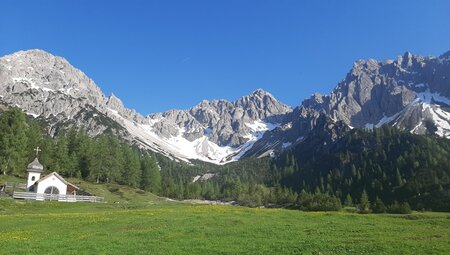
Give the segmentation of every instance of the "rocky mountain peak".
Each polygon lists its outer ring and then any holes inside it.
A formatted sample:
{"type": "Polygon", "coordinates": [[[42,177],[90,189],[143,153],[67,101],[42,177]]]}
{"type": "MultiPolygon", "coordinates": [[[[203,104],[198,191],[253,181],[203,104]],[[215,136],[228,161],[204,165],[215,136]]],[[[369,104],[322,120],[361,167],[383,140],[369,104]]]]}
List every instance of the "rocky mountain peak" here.
{"type": "Polygon", "coordinates": [[[289,127],[277,129],[265,134],[246,154],[250,156],[260,155],[265,150],[282,149],[288,144],[295,144],[301,142],[306,135],[317,126],[317,115],[328,116],[337,123],[342,123],[354,128],[372,128],[384,125],[390,125],[419,134],[433,133],[450,139],[450,67],[449,62],[450,52],[443,53],[439,58],[419,56],[406,52],[396,60],[378,61],[372,59],[356,61],[348,74],[335,88],[329,95],[323,96],[316,94],[303,101],[300,107],[295,109],[282,127],[289,127]]]}
{"type": "Polygon", "coordinates": [[[280,120],[274,120],[273,118],[280,114],[283,114],[292,111],[290,107],[278,101],[274,96],[267,92],[261,89],[254,90],[254,92],[247,96],[242,97],[234,102],[235,107],[245,109],[244,116],[251,120],[271,118],[274,123],[280,120]]]}
{"type": "Polygon", "coordinates": [[[21,92],[28,89],[42,90],[48,93],[60,93],[78,97],[84,97],[96,102],[95,103],[97,106],[103,99],[103,94],[93,81],[82,72],[70,65],[66,59],[55,56],[43,50],[34,49],[32,50],[20,51],[0,58],[0,68],[1,66],[0,78],[3,84],[8,83],[10,87],[18,88],[22,88],[21,92]]]}
{"type": "Polygon", "coordinates": [[[220,100],[204,100],[192,108],[185,110],[172,110],[144,117],[135,111],[125,107],[121,100],[113,94],[107,97],[102,92],[84,73],[72,66],[64,59],[41,50],[29,50],[19,52],[0,58],[0,100],[2,104],[19,106],[30,115],[44,119],[49,125],[49,134],[56,134],[59,128],[66,126],[84,126],[93,136],[108,130],[114,130],[128,140],[156,151],[182,159],[197,159],[222,163],[245,156],[260,156],[272,149],[283,149],[302,142],[315,127],[324,122],[318,117],[325,116],[334,122],[357,128],[370,128],[388,124],[417,133],[434,133],[450,138],[450,71],[449,66],[450,52],[443,53],[439,58],[416,56],[407,52],[394,61],[378,61],[373,59],[356,61],[347,75],[329,95],[314,94],[297,108],[293,109],[277,100],[274,96],[262,89],[258,89],[234,101],[220,100]]]}
{"type": "Polygon", "coordinates": [[[270,93],[266,91],[261,88],[260,88],[258,89],[257,89],[250,94],[253,96],[257,96],[261,97],[268,96],[273,97],[270,93]]]}
{"type": "Polygon", "coordinates": [[[125,108],[121,100],[112,93],[111,94],[110,96],[106,98],[106,104],[110,109],[118,111],[122,111],[125,108]]]}
{"type": "Polygon", "coordinates": [[[450,60],[450,50],[448,51],[438,57],[441,59],[446,60],[450,60]]]}
{"type": "Polygon", "coordinates": [[[411,53],[407,51],[408,52],[405,52],[402,58],[401,65],[402,67],[407,68],[412,66],[413,64],[414,57],[411,53]]]}

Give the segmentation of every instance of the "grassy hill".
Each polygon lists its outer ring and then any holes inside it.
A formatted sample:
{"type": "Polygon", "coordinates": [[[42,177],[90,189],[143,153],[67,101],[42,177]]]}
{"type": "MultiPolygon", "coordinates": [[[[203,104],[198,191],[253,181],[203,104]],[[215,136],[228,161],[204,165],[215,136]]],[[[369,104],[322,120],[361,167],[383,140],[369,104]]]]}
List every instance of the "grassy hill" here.
{"type": "MultiPolygon", "coordinates": [[[[106,183],[97,184],[74,178],[67,178],[67,180],[80,188],[84,192],[93,195],[105,198],[106,203],[101,205],[97,204],[93,206],[107,207],[111,206],[126,208],[144,208],[147,206],[158,204],[167,204],[167,199],[159,197],[149,192],[144,191],[140,189],[129,187],[129,186],[112,183],[104,184],[106,183]]],[[[10,182],[15,183],[26,183],[26,179],[6,175],[0,175],[0,183],[10,182]]],[[[16,202],[10,205],[25,204],[31,207],[36,206],[38,209],[43,203],[41,202],[16,200],[16,202]]],[[[77,207],[84,203],[78,203],[74,206],[69,206],[69,208],[77,207]]],[[[62,203],[56,203],[56,208],[62,203]]],[[[92,204],[87,206],[92,208],[92,204]]],[[[81,205],[82,207],[87,205],[81,205]]]]}
{"type": "MultiPolygon", "coordinates": [[[[9,198],[0,198],[0,245],[2,254],[198,254],[446,254],[450,248],[450,213],[416,213],[402,216],[385,214],[381,215],[361,215],[343,211],[339,212],[305,212],[281,209],[262,209],[231,206],[201,205],[167,201],[150,193],[115,184],[95,184],[73,179],[71,181],[92,194],[106,197],[108,203],[67,203],[14,200],[9,198]]],[[[1,177],[0,182],[5,181],[7,177],[1,177]]],[[[21,181],[8,177],[10,181],[21,181]]]]}

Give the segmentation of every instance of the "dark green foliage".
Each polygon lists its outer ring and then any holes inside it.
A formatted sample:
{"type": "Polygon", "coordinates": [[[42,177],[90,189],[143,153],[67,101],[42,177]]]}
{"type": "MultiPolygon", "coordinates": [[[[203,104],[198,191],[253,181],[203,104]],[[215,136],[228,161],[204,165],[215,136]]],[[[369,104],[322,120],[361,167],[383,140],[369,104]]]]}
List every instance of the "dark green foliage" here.
{"type": "Polygon", "coordinates": [[[361,214],[370,213],[370,203],[368,197],[368,196],[365,190],[364,190],[362,194],[360,199],[360,203],[358,205],[358,213],[363,213],[361,214]]]}
{"type": "Polygon", "coordinates": [[[249,158],[223,165],[216,165],[199,161],[195,161],[193,165],[175,161],[156,154],[161,170],[162,185],[160,194],[177,199],[202,199],[215,200],[234,201],[240,204],[253,207],[266,205],[283,204],[294,204],[296,199],[296,193],[291,190],[287,189],[277,193],[276,188],[270,188],[266,185],[272,178],[270,170],[270,160],[267,158],[259,159],[249,158]],[[193,177],[206,173],[216,174],[215,176],[206,181],[201,181],[193,182],[193,177]]]}
{"type": "Polygon", "coordinates": [[[364,189],[366,190],[369,200],[373,202],[377,196],[385,204],[392,204],[394,200],[407,202],[415,209],[450,211],[450,165],[447,161],[450,157],[450,140],[434,136],[416,135],[387,126],[381,128],[372,130],[352,130],[333,142],[324,145],[323,141],[314,137],[306,138],[304,142],[280,155],[274,160],[272,166],[274,181],[279,182],[282,186],[290,188],[297,192],[304,190],[309,193],[318,190],[332,194],[345,202],[348,194],[353,198],[360,198],[364,189]],[[292,165],[296,166],[297,170],[292,173],[292,165]]]}
{"type": "Polygon", "coordinates": [[[104,134],[91,139],[85,131],[72,129],[60,131],[55,139],[43,135],[43,130],[32,120],[26,121],[25,115],[18,109],[12,109],[0,115],[0,170],[5,174],[25,176],[26,164],[35,157],[33,149],[39,145],[42,149],[39,158],[46,168],[46,172],[57,171],[65,176],[78,177],[95,182],[119,183],[141,188],[161,195],[177,199],[203,199],[232,201],[249,206],[281,206],[311,210],[339,210],[342,202],[347,206],[359,203],[361,212],[382,212],[387,209],[382,206],[392,204],[392,208],[400,207],[406,211],[404,203],[397,205],[393,201],[408,202],[414,209],[450,211],[450,166],[447,161],[450,156],[450,141],[432,136],[419,136],[388,127],[372,130],[354,130],[345,134],[335,141],[324,143],[321,136],[312,136],[299,145],[273,159],[267,158],[258,159],[250,158],[220,166],[199,161],[195,161],[190,164],[173,160],[159,154],[142,151],[137,148],[127,145],[114,136],[104,134]],[[210,180],[193,182],[194,177],[206,173],[215,174],[210,180]],[[363,198],[363,192],[367,198],[362,204],[357,198],[363,198]],[[369,201],[373,201],[371,207],[369,201]]]}
{"type": "Polygon", "coordinates": [[[397,214],[409,214],[411,213],[411,209],[409,204],[407,202],[399,203],[397,201],[393,201],[395,202],[389,206],[388,205],[387,211],[388,213],[397,214]]]}
{"type": "Polygon", "coordinates": [[[12,109],[0,115],[0,168],[3,174],[20,174],[26,162],[28,155],[25,150],[28,144],[27,127],[25,120],[25,115],[17,108],[12,108],[12,109]]]}
{"type": "Polygon", "coordinates": [[[344,204],[346,206],[353,206],[353,202],[352,198],[350,194],[347,194],[344,204]]]}
{"type": "Polygon", "coordinates": [[[373,213],[385,213],[387,209],[383,202],[380,198],[377,197],[373,203],[372,203],[370,208],[373,213]]]}
{"type": "Polygon", "coordinates": [[[310,211],[339,211],[342,207],[340,200],[337,198],[324,193],[311,194],[303,191],[299,194],[298,200],[299,206],[301,210],[310,211]]]}
{"type": "Polygon", "coordinates": [[[141,177],[141,165],[139,157],[139,154],[135,152],[131,148],[127,146],[123,146],[122,150],[123,156],[124,161],[121,173],[122,177],[122,182],[127,185],[133,187],[138,187],[139,185],[139,181],[141,177]]]}
{"type": "Polygon", "coordinates": [[[150,191],[157,194],[161,191],[161,180],[160,169],[156,160],[154,156],[152,156],[146,155],[142,157],[141,162],[141,188],[145,190],[150,191]]]}
{"type": "Polygon", "coordinates": [[[71,129],[65,133],[61,133],[55,138],[46,137],[42,135],[43,131],[34,120],[26,120],[25,114],[18,109],[14,108],[0,115],[0,164],[3,174],[11,174],[22,177],[26,175],[26,166],[35,156],[34,147],[39,146],[42,150],[38,157],[45,167],[45,173],[56,171],[67,177],[79,177],[98,182],[114,182],[126,184],[134,187],[138,187],[155,192],[159,191],[161,186],[160,181],[159,169],[156,159],[148,154],[123,143],[114,136],[101,135],[95,138],[90,138],[83,129],[78,131],[71,129]],[[141,160],[146,162],[145,167],[141,167],[141,160]],[[144,176],[142,170],[146,171],[144,176]]]}

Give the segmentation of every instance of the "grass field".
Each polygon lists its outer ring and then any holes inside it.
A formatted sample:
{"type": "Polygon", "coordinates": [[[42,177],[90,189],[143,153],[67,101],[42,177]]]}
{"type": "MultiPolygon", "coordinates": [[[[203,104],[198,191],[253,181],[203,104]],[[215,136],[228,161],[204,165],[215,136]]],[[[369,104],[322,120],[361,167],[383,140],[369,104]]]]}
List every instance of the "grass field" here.
{"type": "Polygon", "coordinates": [[[275,254],[447,254],[450,250],[450,214],[430,213],[418,213],[407,216],[377,215],[360,215],[342,212],[338,213],[310,213],[277,209],[255,209],[227,206],[193,205],[170,203],[155,204],[146,208],[125,209],[116,204],[93,204],[79,203],[75,204],[51,202],[18,202],[1,198],[0,203],[0,254],[275,254]]]}
{"type": "Polygon", "coordinates": [[[33,202],[0,198],[0,254],[450,254],[450,213],[415,213],[411,215],[360,215],[348,212],[318,213],[278,209],[255,209],[231,206],[195,205],[165,201],[151,194],[119,186],[110,186],[81,183],[109,198],[109,203],[96,204],[84,203],[33,202]],[[114,200],[120,203],[110,203],[114,200]]]}

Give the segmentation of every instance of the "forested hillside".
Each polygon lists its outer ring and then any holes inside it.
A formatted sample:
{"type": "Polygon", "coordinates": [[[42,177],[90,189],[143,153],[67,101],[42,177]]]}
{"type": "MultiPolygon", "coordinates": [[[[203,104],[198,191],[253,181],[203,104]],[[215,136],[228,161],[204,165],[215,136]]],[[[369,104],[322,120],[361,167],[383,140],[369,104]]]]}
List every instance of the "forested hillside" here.
{"type": "Polygon", "coordinates": [[[327,193],[337,197],[342,201],[353,201],[358,203],[364,191],[368,194],[369,200],[373,202],[381,200],[384,204],[391,204],[395,202],[408,202],[414,209],[450,210],[450,141],[436,136],[426,136],[416,135],[387,126],[381,128],[370,130],[355,129],[333,143],[325,144],[323,140],[311,137],[299,146],[284,153],[274,160],[274,175],[281,185],[291,188],[296,191],[315,192],[327,193]]]}
{"type": "Polygon", "coordinates": [[[26,166],[35,156],[33,149],[38,146],[43,150],[38,157],[45,167],[46,173],[56,171],[67,177],[76,177],[96,183],[108,183],[113,182],[143,189],[159,195],[179,199],[203,199],[233,201],[250,206],[284,206],[306,210],[339,210],[342,202],[347,205],[366,204],[375,211],[385,211],[397,205],[410,205],[414,209],[450,211],[450,166],[448,162],[450,154],[450,141],[436,136],[425,136],[415,135],[387,126],[378,129],[368,130],[349,129],[343,124],[327,122],[318,126],[302,143],[272,158],[250,158],[223,165],[216,165],[195,160],[192,164],[175,161],[159,154],[144,151],[122,142],[113,135],[105,134],[92,138],[88,136],[86,131],[72,129],[53,138],[46,136],[39,123],[32,119],[28,119],[20,109],[14,108],[0,114],[0,169],[3,174],[25,177],[26,166]],[[200,177],[207,173],[209,178],[194,180],[195,176],[200,177]]]}
{"type": "Polygon", "coordinates": [[[34,148],[38,146],[42,149],[39,155],[39,159],[44,166],[46,174],[55,171],[67,177],[75,177],[97,183],[107,183],[114,182],[140,188],[160,195],[178,199],[192,198],[205,199],[217,199],[238,200],[242,193],[247,193],[251,182],[251,189],[255,189],[256,183],[262,184],[271,178],[266,177],[270,168],[268,160],[248,159],[235,163],[220,166],[200,161],[190,164],[176,161],[155,153],[141,150],[119,140],[116,136],[106,133],[93,138],[89,137],[86,131],[72,129],[53,138],[47,136],[40,123],[34,119],[28,118],[19,108],[13,108],[0,113],[0,169],[2,174],[26,177],[26,165],[33,160],[35,156],[34,148]],[[211,180],[194,182],[192,177],[206,173],[217,174],[211,180]]]}
{"type": "Polygon", "coordinates": [[[106,134],[91,139],[84,130],[78,130],[72,129],[54,139],[45,135],[39,123],[32,119],[27,120],[25,114],[17,107],[0,114],[0,170],[5,174],[20,176],[26,176],[26,165],[33,160],[35,156],[34,148],[38,146],[42,149],[38,158],[44,166],[46,173],[55,171],[65,176],[82,178],[94,182],[115,182],[158,193],[161,188],[159,168],[155,157],[130,146],[120,142],[116,137],[106,134]]]}

